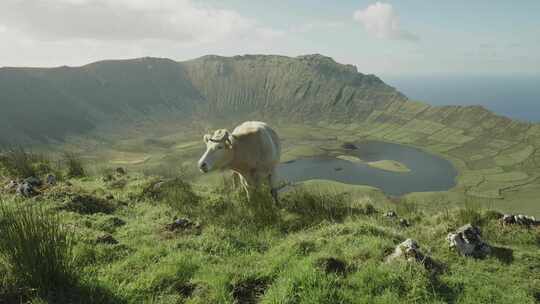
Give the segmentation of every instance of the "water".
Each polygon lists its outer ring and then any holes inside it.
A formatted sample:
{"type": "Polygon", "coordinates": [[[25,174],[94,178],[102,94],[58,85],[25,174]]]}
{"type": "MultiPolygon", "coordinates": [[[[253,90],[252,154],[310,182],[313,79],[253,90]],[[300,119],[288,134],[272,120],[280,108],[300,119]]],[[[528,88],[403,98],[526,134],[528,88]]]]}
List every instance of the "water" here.
{"type": "Polygon", "coordinates": [[[482,105],[498,114],[523,121],[540,122],[540,76],[507,75],[509,76],[420,76],[386,77],[382,79],[412,99],[435,105],[482,105]]]}
{"type": "Polygon", "coordinates": [[[366,185],[376,187],[389,195],[398,196],[412,192],[437,191],[445,191],[455,186],[455,180],[457,172],[450,162],[435,155],[430,154],[418,149],[402,145],[375,141],[366,141],[357,144],[358,150],[349,150],[347,154],[357,156],[365,161],[394,160],[404,164],[412,171],[405,173],[392,172],[372,167],[365,164],[359,164],[331,157],[321,157],[298,159],[293,162],[281,164],[278,170],[279,178],[294,182],[299,182],[314,179],[326,179],[349,184],[366,185]]]}

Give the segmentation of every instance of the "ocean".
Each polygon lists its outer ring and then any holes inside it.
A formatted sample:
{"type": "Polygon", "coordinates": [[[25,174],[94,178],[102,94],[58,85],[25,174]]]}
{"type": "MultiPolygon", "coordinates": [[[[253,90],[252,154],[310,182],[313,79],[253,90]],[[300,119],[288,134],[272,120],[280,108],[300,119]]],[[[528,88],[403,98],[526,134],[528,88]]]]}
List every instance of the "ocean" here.
{"type": "Polygon", "coordinates": [[[399,90],[411,99],[435,105],[481,105],[498,114],[523,121],[540,122],[540,76],[510,76],[402,76],[382,77],[383,81],[399,90]]]}

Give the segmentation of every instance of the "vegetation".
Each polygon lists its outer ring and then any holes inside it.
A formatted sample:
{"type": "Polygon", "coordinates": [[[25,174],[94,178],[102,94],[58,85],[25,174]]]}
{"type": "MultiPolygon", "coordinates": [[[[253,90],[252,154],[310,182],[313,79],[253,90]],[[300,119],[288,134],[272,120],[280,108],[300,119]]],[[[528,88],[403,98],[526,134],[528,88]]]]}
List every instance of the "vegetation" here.
{"type": "Polygon", "coordinates": [[[86,175],[84,167],[82,161],[79,156],[72,152],[65,152],[63,156],[64,156],[64,161],[67,168],[67,176],[72,178],[75,177],[82,177],[86,175]]]}
{"type": "Polygon", "coordinates": [[[69,229],[62,224],[58,214],[54,214],[45,210],[41,207],[24,204],[17,206],[12,203],[3,202],[0,206],[0,229],[1,233],[0,242],[0,256],[6,260],[9,272],[13,277],[12,283],[14,288],[20,287],[21,291],[28,292],[35,290],[42,296],[52,296],[66,289],[72,288],[76,283],[75,270],[72,251],[73,247],[73,236],[69,229]]]}
{"type": "Polygon", "coordinates": [[[26,150],[21,146],[14,147],[10,147],[0,151],[0,174],[3,170],[5,174],[14,178],[25,178],[38,176],[46,173],[52,170],[48,159],[46,159],[44,155],[37,153],[33,153],[26,150]]]}
{"type": "Polygon", "coordinates": [[[535,270],[540,266],[540,231],[536,228],[500,225],[497,214],[471,202],[464,208],[450,208],[429,213],[410,201],[383,201],[337,187],[303,186],[282,194],[280,205],[274,204],[264,188],[248,202],[241,191],[230,190],[228,177],[213,184],[192,184],[181,178],[167,180],[131,173],[123,178],[128,182],[124,188],[112,187],[99,176],[68,180],[73,186],[61,182],[36,198],[25,201],[3,192],[0,231],[0,268],[7,274],[0,282],[0,303],[21,299],[44,303],[71,302],[104,303],[449,303],[536,303],[540,294],[540,277],[535,270]],[[468,221],[480,225],[485,240],[503,252],[484,259],[464,258],[447,247],[446,234],[468,221]],[[385,257],[405,238],[414,238],[420,243],[421,250],[443,266],[440,271],[434,272],[415,262],[385,262],[385,257]],[[107,203],[112,209],[65,208],[67,203],[90,207],[97,201],[107,203]],[[396,219],[383,216],[388,209],[396,210],[399,217],[409,220],[411,226],[401,226],[396,219]]]}

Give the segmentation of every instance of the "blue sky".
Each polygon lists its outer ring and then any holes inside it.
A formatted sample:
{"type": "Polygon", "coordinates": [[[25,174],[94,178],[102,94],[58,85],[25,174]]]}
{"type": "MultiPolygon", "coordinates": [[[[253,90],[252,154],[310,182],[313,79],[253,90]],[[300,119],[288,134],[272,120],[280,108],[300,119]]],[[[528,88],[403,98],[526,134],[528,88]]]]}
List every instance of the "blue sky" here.
{"type": "Polygon", "coordinates": [[[357,65],[361,72],[392,76],[411,75],[540,75],[540,0],[506,1],[438,1],[418,0],[396,1],[257,1],[235,0],[222,1],[160,0],[151,1],[135,0],[2,0],[0,6],[0,66],[38,66],[79,65],[102,59],[154,56],[183,60],[207,54],[233,55],[250,53],[279,54],[294,56],[310,53],[319,53],[330,56],[341,62],[357,65]]]}

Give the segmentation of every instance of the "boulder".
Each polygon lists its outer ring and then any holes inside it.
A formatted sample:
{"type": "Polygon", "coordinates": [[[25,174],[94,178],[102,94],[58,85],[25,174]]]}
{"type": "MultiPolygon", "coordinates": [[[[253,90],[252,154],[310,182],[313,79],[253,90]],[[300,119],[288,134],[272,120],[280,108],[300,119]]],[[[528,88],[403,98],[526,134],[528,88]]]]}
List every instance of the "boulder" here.
{"type": "Polygon", "coordinates": [[[484,242],[481,238],[481,232],[479,228],[470,224],[468,224],[457,229],[455,233],[448,233],[447,239],[451,248],[455,248],[461,255],[465,256],[469,256],[477,258],[482,258],[491,253],[491,246],[484,242]]]}
{"type": "Polygon", "coordinates": [[[385,213],[385,217],[391,218],[395,218],[397,217],[397,213],[395,211],[391,210],[385,213]]]}
{"type": "Polygon", "coordinates": [[[53,174],[48,174],[46,178],[46,184],[50,186],[52,186],[56,185],[57,181],[57,179],[55,175],[53,174]]]}
{"type": "Polygon", "coordinates": [[[386,258],[386,262],[391,262],[397,260],[402,260],[410,262],[416,262],[420,263],[428,269],[434,270],[439,268],[437,263],[431,258],[427,256],[420,251],[420,247],[416,241],[412,239],[408,239],[396,246],[393,253],[386,258]]]}
{"type": "Polygon", "coordinates": [[[110,234],[105,234],[98,236],[96,240],[96,243],[101,244],[107,244],[111,245],[118,244],[118,241],[110,234]]]}
{"type": "Polygon", "coordinates": [[[515,215],[509,214],[505,214],[501,219],[501,223],[504,225],[512,225],[531,226],[535,226],[540,224],[540,221],[537,221],[535,217],[531,216],[527,216],[522,214],[515,215]]]}
{"type": "Polygon", "coordinates": [[[200,228],[200,224],[196,222],[192,222],[191,220],[184,218],[179,218],[181,219],[176,219],[171,223],[166,225],[166,229],[170,231],[175,231],[192,229],[196,229],[200,228]]]}
{"type": "Polygon", "coordinates": [[[31,183],[24,181],[20,184],[18,184],[16,191],[16,193],[24,197],[32,197],[38,195],[39,193],[31,183]]]}
{"type": "Polygon", "coordinates": [[[27,183],[34,187],[41,187],[43,184],[42,180],[36,177],[29,177],[25,179],[24,178],[23,183],[27,183]]]}
{"type": "Polygon", "coordinates": [[[346,142],[341,145],[342,148],[348,150],[357,150],[358,148],[354,143],[346,142]]]}
{"type": "Polygon", "coordinates": [[[409,227],[410,225],[409,221],[407,219],[401,218],[399,221],[400,226],[405,227],[409,227]]]}
{"type": "Polygon", "coordinates": [[[5,190],[9,192],[12,192],[17,190],[18,186],[18,182],[14,180],[9,181],[4,187],[4,191],[5,190]]]}

